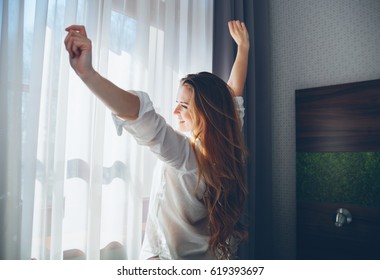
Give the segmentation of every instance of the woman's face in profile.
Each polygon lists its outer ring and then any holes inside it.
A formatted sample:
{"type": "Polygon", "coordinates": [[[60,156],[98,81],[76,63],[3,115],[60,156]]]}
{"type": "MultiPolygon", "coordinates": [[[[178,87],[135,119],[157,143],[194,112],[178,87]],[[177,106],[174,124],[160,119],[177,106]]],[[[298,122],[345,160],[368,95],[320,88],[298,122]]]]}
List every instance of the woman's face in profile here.
{"type": "Polygon", "coordinates": [[[178,91],[177,100],[176,99],[177,105],[175,108],[173,113],[177,116],[178,120],[178,130],[182,132],[189,132],[192,130],[193,124],[192,117],[191,119],[189,107],[190,106],[190,102],[193,96],[193,92],[189,85],[181,85],[178,91]]]}

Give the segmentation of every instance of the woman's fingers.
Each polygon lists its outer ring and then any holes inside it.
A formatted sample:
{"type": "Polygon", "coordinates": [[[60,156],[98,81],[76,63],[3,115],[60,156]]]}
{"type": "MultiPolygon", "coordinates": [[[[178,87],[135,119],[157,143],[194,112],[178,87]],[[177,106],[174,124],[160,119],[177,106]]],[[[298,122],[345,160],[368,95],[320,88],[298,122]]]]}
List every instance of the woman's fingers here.
{"type": "Polygon", "coordinates": [[[75,57],[75,55],[72,49],[73,39],[72,35],[69,32],[66,37],[64,42],[66,47],[66,49],[69,53],[70,57],[73,58],[75,57]]]}
{"type": "Polygon", "coordinates": [[[246,30],[246,28],[245,23],[238,20],[234,21],[232,21],[228,22],[229,29],[235,34],[238,33],[247,31],[246,30]]]}
{"type": "Polygon", "coordinates": [[[238,45],[241,44],[248,44],[249,38],[248,32],[244,23],[238,20],[233,20],[235,21],[229,21],[228,24],[229,30],[232,37],[238,45]]]}
{"type": "Polygon", "coordinates": [[[65,30],[69,32],[72,31],[78,32],[80,34],[86,37],[87,37],[87,35],[85,27],[82,25],[72,25],[68,27],[65,30]]]}
{"type": "Polygon", "coordinates": [[[228,24],[229,29],[231,34],[235,34],[236,31],[235,30],[236,26],[235,21],[229,21],[228,24]]]}
{"type": "Polygon", "coordinates": [[[74,47],[75,38],[71,32],[66,36],[65,42],[66,48],[69,53],[71,58],[74,58],[78,53],[78,49],[77,51],[74,47]]]}
{"type": "Polygon", "coordinates": [[[81,45],[85,45],[83,43],[83,38],[87,39],[87,35],[85,27],[82,25],[71,25],[65,29],[68,33],[64,41],[65,42],[66,48],[69,53],[71,58],[73,58],[76,56],[80,55],[81,49],[81,45]],[[82,42],[80,45],[79,43],[82,38],[82,42]]]}
{"type": "Polygon", "coordinates": [[[68,33],[64,41],[66,48],[69,53],[71,58],[73,58],[80,55],[82,50],[89,50],[91,47],[91,42],[88,38],[83,35],[82,30],[81,32],[75,31],[72,29],[68,28],[68,33]]]}
{"type": "Polygon", "coordinates": [[[232,36],[237,36],[239,33],[239,29],[241,29],[240,24],[240,22],[236,21],[230,21],[228,24],[230,32],[232,36]]]}
{"type": "Polygon", "coordinates": [[[68,52],[70,56],[70,63],[72,67],[79,76],[79,77],[83,78],[87,76],[94,71],[92,67],[92,50],[92,42],[87,36],[84,26],[73,25],[64,29],[68,32],[64,40],[65,47],[68,52]]]}

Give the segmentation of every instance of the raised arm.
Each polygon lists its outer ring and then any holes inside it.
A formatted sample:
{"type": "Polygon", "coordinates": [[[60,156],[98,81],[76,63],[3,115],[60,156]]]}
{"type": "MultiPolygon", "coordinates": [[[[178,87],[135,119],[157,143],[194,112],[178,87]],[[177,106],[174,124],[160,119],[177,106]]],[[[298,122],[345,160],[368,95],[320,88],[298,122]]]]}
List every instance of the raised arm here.
{"type": "Polygon", "coordinates": [[[87,36],[85,26],[73,25],[65,29],[68,33],[65,39],[65,45],[70,57],[70,64],[77,74],[94,94],[115,114],[121,118],[126,119],[136,119],[139,113],[140,103],[139,98],[133,94],[118,87],[103,77],[97,72],[94,69],[92,65],[92,46],[91,41],[87,36]]]}
{"type": "Polygon", "coordinates": [[[228,24],[229,30],[232,37],[238,46],[237,53],[230,75],[229,79],[227,83],[232,89],[235,96],[242,96],[245,84],[247,74],[248,62],[249,49],[250,45],[248,32],[244,23],[239,21],[229,21],[228,24]]]}

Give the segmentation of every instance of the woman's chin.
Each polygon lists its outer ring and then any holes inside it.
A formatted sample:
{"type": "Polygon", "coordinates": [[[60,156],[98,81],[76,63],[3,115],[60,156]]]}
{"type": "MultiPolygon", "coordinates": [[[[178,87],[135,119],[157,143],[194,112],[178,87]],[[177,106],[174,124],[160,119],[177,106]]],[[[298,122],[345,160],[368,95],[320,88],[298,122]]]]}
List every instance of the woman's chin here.
{"type": "Polygon", "coordinates": [[[180,123],[177,128],[177,130],[183,133],[188,133],[191,131],[182,125],[180,123]]]}

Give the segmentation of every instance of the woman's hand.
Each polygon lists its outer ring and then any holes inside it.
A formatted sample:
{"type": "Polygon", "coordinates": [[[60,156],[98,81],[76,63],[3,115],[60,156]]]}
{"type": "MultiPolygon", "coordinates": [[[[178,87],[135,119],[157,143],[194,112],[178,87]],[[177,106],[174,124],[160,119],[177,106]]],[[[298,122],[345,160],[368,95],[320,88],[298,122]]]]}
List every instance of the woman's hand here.
{"type": "Polygon", "coordinates": [[[229,30],[232,37],[238,46],[239,47],[244,47],[249,48],[250,44],[249,39],[249,34],[245,25],[244,22],[241,22],[237,20],[235,21],[229,21],[228,24],[229,30]]]}
{"type": "Polygon", "coordinates": [[[71,25],[65,29],[68,33],[64,41],[67,50],[70,56],[70,63],[72,67],[81,79],[84,80],[93,74],[96,73],[92,66],[92,44],[90,39],[88,39],[85,28],[84,26],[76,25],[71,25]]]}

